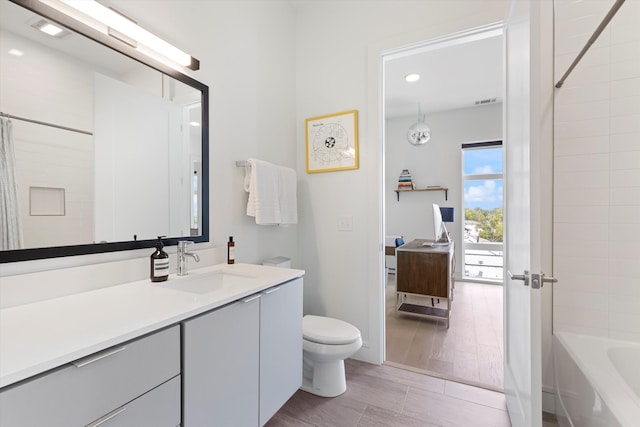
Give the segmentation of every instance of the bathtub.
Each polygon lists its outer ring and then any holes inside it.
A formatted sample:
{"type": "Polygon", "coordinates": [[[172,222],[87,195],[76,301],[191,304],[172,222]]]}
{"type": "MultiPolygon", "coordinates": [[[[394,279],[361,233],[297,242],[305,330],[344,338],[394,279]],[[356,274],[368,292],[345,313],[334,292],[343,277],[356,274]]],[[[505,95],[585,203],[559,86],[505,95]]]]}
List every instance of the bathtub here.
{"type": "Polygon", "coordinates": [[[560,426],[567,427],[636,427],[640,426],[640,343],[636,343],[571,333],[559,332],[554,334],[553,354],[556,383],[556,414],[560,426]]]}

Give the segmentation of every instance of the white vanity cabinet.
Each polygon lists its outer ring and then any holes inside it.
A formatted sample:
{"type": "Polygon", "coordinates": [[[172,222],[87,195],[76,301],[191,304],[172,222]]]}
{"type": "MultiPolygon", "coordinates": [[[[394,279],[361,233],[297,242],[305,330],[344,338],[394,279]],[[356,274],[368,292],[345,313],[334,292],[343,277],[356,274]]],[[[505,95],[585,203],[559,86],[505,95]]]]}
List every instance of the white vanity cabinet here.
{"type": "Polygon", "coordinates": [[[183,418],[183,427],[198,427],[208,425],[243,427],[254,427],[265,424],[302,384],[302,302],[303,284],[302,277],[270,288],[227,306],[214,310],[199,317],[183,322],[183,418]]]}
{"type": "Polygon", "coordinates": [[[7,387],[0,392],[0,426],[42,427],[97,425],[102,422],[111,426],[148,425],[174,427],[180,423],[180,331],[178,325],[141,338],[115,346],[20,383],[7,387]]]}
{"type": "Polygon", "coordinates": [[[302,383],[302,341],[303,293],[302,278],[287,283],[273,287],[262,292],[261,302],[260,325],[260,426],[264,425],[286,402],[300,387],[302,383]]]}
{"type": "Polygon", "coordinates": [[[183,426],[188,427],[215,426],[257,426],[258,420],[259,331],[260,293],[220,308],[183,322],[183,359],[184,363],[183,380],[183,426]]]}

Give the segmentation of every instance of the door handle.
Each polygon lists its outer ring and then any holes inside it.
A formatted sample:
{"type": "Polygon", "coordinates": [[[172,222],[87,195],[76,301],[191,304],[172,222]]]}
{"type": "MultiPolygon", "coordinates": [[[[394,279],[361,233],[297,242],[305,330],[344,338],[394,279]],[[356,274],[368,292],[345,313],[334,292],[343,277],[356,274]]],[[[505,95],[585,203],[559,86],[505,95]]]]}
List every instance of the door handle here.
{"type": "Polygon", "coordinates": [[[532,274],[531,277],[532,288],[534,289],[538,289],[542,287],[543,287],[544,283],[557,283],[558,281],[556,278],[552,277],[548,277],[543,273],[539,273],[541,274],[532,274]]]}
{"type": "Polygon", "coordinates": [[[528,270],[524,270],[524,274],[520,275],[516,275],[512,274],[508,269],[507,271],[508,277],[512,280],[519,280],[524,281],[524,286],[529,286],[529,279],[530,279],[528,270]]]}
{"type": "Polygon", "coordinates": [[[278,286],[279,287],[273,287],[264,291],[261,292],[262,294],[267,295],[278,291],[282,288],[278,286]]]}
{"type": "Polygon", "coordinates": [[[77,368],[80,368],[108,357],[116,354],[126,349],[126,346],[119,346],[114,348],[108,349],[104,351],[72,362],[77,368]]]}
{"type": "Polygon", "coordinates": [[[241,302],[246,303],[250,302],[259,298],[260,298],[261,294],[255,294],[255,295],[247,297],[241,300],[241,302]]]}
{"type": "Polygon", "coordinates": [[[117,409],[107,414],[95,421],[91,423],[84,427],[97,427],[101,425],[120,414],[124,412],[127,408],[123,406],[123,407],[117,409]]]}

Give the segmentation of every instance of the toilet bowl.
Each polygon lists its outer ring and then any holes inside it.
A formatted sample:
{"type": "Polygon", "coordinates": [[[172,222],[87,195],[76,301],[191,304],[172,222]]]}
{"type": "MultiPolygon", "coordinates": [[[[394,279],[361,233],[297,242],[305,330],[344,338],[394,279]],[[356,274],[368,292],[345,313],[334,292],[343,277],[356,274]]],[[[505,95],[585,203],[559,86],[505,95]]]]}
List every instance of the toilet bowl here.
{"type": "Polygon", "coordinates": [[[301,389],[316,395],[326,397],[334,397],[346,392],[346,382],[344,364],[344,360],[352,355],[362,347],[362,340],[360,331],[349,323],[336,319],[321,316],[305,315],[303,319],[303,384],[301,389]]]}

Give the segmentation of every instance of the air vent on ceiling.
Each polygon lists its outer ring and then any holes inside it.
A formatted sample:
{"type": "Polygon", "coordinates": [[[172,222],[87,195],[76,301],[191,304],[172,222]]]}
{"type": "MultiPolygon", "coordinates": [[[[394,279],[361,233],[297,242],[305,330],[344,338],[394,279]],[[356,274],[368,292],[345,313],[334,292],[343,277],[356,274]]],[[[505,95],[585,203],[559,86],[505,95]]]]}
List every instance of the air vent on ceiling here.
{"type": "Polygon", "coordinates": [[[498,102],[498,98],[486,98],[488,99],[477,100],[473,103],[476,105],[481,105],[492,104],[498,102]]]}

